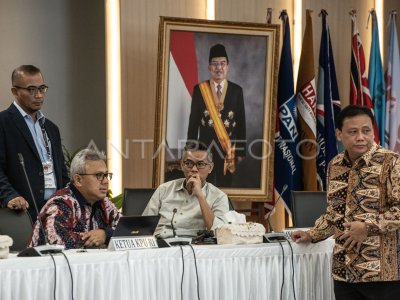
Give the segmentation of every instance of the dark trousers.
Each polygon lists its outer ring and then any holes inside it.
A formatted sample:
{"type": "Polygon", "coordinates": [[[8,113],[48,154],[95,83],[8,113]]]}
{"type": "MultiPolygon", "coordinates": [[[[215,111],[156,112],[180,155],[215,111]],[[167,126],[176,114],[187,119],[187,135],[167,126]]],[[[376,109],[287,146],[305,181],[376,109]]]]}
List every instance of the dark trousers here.
{"type": "Polygon", "coordinates": [[[336,300],[392,300],[400,298],[400,281],[375,282],[359,283],[351,283],[340,281],[334,280],[334,288],[335,296],[336,300]]]}

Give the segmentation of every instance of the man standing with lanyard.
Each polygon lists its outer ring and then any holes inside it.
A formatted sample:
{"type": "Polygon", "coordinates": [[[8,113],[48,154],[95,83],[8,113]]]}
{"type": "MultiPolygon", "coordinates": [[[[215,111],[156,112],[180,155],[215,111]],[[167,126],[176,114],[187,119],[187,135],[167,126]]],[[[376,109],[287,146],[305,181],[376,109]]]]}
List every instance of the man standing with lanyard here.
{"type": "Polygon", "coordinates": [[[28,210],[33,220],[36,220],[36,213],[31,195],[17,154],[21,153],[24,159],[27,173],[39,211],[54,192],[66,185],[69,181],[62,150],[59,130],[57,126],[45,117],[40,110],[44,100],[44,96],[48,89],[44,82],[41,72],[37,67],[30,65],[22,65],[12,72],[12,86],[11,90],[15,100],[7,110],[0,112],[0,198],[3,206],[13,210],[28,210]]]}

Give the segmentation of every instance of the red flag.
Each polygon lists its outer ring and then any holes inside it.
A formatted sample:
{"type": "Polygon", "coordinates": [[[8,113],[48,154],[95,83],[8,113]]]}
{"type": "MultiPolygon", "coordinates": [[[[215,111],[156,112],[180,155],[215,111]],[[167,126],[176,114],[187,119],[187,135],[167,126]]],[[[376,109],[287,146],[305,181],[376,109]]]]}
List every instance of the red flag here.
{"type": "MultiPolygon", "coordinates": [[[[350,104],[360,105],[365,106],[371,109],[371,110],[374,115],[373,103],[370,95],[368,79],[367,77],[365,63],[365,57],[361,40],[357,25],[356,13],[353,11],[350,13],[352,21],[352,45],[351,68],[350,93],[350,104]]],[[[375,119],[374,126],[375,142],[379,144],[379,133],[376,121],[375,119]]]]}
{"type": "MultiPolygon", "coordinates": [[[[191,101],[193,89],[198,81],[198,75],[197,62],[194,33],[185,31],[171,30],[170,37],[170,50],[168,90],[167,123],[166,139],[169,149],[175,153],[180,153],[186,139],[191,105],[191,101]]],[[[167,160],[171,159],[167,157],[167,160]]]]}

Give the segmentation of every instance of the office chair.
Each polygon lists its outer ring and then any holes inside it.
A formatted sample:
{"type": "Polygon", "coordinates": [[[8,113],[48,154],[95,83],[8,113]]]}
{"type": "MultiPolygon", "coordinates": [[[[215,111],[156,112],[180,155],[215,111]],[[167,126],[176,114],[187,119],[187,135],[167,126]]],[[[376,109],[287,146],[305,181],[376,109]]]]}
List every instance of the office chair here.
{"type": "Polygon", "coordinates": [[[13,244],[10,248],[10,251],[21,251],[27,248],[32,232],[32,224],[31,219],[27,211],[17,211],[11,210],[7,208],[0,208],[0,235],[6,235],[10,236],[13,240],[13,244]]]}
{"type": "Polygon", "coordinates": [[[234,211],[235,210],[232,200],[228,197],[229,210],[232,211],[234,211]]]}
{"type": "Polygon", "coordinates": [[[137,215],[142,215],[142,214],[148,203],[155,190],[154,188],[124,188],[124,198],[122,204],[122,214],[126,216],[137,215]]]}
{"type": "Polygon", "coordinates": [[[326,191],[291,191],[291,209],[292,213],[293,227],[303,228],[312,227],[314,226],[315,222],[320,216],[326,212],[327,206],[326,191]]]}

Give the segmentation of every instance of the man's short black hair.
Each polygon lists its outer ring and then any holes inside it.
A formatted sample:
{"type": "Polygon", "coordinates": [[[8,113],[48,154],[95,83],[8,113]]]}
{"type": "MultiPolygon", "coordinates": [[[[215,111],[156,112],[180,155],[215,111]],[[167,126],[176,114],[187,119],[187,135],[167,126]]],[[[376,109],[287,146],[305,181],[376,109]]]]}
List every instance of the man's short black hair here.
{"type": "Polygon", "coordinates": [[[207,157],[210,163],[211,162],[213,161],[213,157],[211,152],[210,150],[205,143],[202,142],[197,140],[188,140],[184,148],[184,154],[191,151],[203,151],[207,152],[207,157]]]}
{"type": "Polygon", "coordinates": [[[23,74],[33,75],[40,74],[41,74],[41,70],[37,67],[33,65],[22,65],[13,70],[11,77],[12,85],[18,85],[21,78],[23,74]]]}
{"type": "Polygon", "coordinates": [[[374,124],[374,117],[372,112],[371,109],[365,106],[355,105],[349,105],[344,108],[341,111],[338,115],[336,119],[336,128],[340,130],[342,130],[343,122],[345,118],[353,117],[361,115],[365,115],[369,117],[371,120],[373,126],[374,124]]]}

